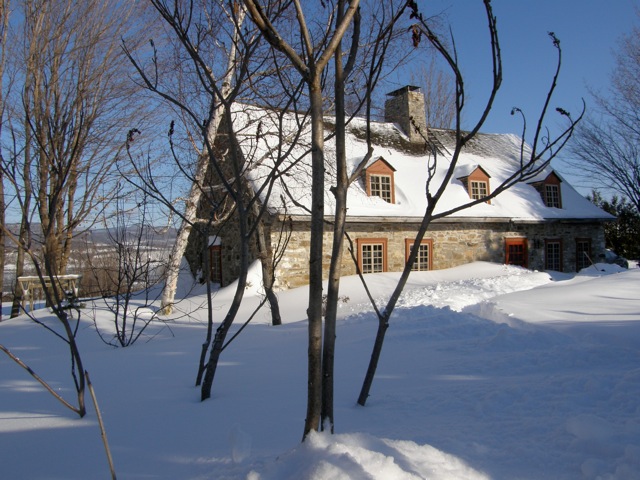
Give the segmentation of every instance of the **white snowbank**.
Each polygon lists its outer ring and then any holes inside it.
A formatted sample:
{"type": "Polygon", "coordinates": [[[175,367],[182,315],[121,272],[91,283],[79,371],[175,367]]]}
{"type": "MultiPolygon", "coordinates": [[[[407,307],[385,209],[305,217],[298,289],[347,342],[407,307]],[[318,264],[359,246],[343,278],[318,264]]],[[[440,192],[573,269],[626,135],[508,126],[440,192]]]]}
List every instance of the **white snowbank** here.
{"type": "MultiPolygon", "coordinates": [[[[355,404],[370,353],[377,323],[357,278],[344,278],[336,351],[335,405],[336,435],[316,434],[300,445],[306,405],[306,289],[278,293],[286,325],[271,328],[268,312],[263,311],[222,354],[211,400],[199,403],[199,389],[192,387],[205,330],[204,296],[191,294],[177,306],[182,310],[166,324],[154,321],[148,334],[127,349],[115,349],[100,342],[90,318],[82,319],[78,334],[79,346],[97,392],[119,478],[278,479],[493,479],[640,479],[640,370],[637,363],[640,333],[640,268],[623,271],[601,265],[574,276],[532,271],[479,262],[468,266],[413,275],[392,319],[370,398],[364,408],[355,404]]],[[[0,451],[3,479],[88,479],[109,477],[94,410],[80,420],[50,397],[35,380],[5,356],[0,356],[0,451]]],[[[0,322],[0,343],[8,347],[69,400],[74,400],[68,353],[62,341],[23,317],[0,322]]],[[[381,304],[392,288],[397,274],[367,275],[374,296],[381,304]]],[[[218,322],[232,290],[227,287],[214,296],[214,318],[218,322]]],[[[250,292],[236,322],[240,326],[260,300],[260,294],[250,292]]],[[[53,327],[57,322],[43,309],[38,315],[53,327]]]]}

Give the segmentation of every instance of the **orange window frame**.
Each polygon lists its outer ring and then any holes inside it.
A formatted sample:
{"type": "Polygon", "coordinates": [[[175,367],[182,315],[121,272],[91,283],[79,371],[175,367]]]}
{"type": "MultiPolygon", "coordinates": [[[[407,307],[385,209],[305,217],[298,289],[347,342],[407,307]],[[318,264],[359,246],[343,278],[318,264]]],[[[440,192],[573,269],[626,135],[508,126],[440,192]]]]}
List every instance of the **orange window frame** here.
{"type": "MultiPolygon", "coordinates": [[[[356,240],[358,252],[358,268],[361,273],[375,273],[386,272],[388,271],[387,258],[387,248],[388,242],[386,238],[361,238],[356,240]],[[381,264],[382,268],[381,272],[375,271],[364,271],[364,256],[363,247],[368,246],[374,246],[380,244],[382,253],[382,260],[381,264]]],[[[372,259],[373,262],[376,259],[372,259]]]]}
{"type": "MultiPolygon", "coordinates": [[[[415,268],[415,263],[412,267],[412,271],[428,271],[433,269],[433,239],[423,239],[420,244],[422,246],[427,246],[428,250],[427,261],[427,269],[415,268]]],[[[411,248],[415,243],[415,239],[405,239],[405,262],[407,262],[409,258],[411,252],[411,248]]],[[[419,258],[416,258],[416,264],[419,260],[419,258]]]]}
{"type": "Polygon", "coordinates": [[[528,269],[528,240],[524,237],[505,238],[505,263],[509,265],[514,265],[521,266],[528,269]],[[518,260],[522,257],[522,261],[518,260]]]}

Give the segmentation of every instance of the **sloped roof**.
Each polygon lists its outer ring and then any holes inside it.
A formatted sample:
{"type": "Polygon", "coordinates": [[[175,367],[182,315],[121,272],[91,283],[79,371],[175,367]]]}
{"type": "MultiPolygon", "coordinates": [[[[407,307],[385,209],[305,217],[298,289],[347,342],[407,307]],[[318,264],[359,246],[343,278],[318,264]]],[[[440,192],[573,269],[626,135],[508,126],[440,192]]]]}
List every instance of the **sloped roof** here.
{"type": "MultiPolygon", "coordinates": [[[[253,106],[235,105],[234,110],[234,126],[247,163],[245,174],[255,189],[259,191],[272,168],[277,168],[281,176],[274,186],[267,201],[270,212],[297,215],[307,215],[311,204],[311,183],[310,126],[293,113],[274,112],[253,106]],[[290,148],[288,155],[284,160],[277,153],[290,148]],[[299,133],[298,142],[292,146],[291,142],[299,133]]],[[[422,217],[426,208],[425,188],[429,162],[436,162],[436,173],[431,183],[434,192],[442,182],[455,145],[455,131],[429,129],[429,138],[436,156],[423,148],[409,145],[404,134],[391,123],[377,122],[371,125],[375,142],[373,158],[383,157],[395,170],[395,204],[388,203],[380,198],[367,196],[363,181],[353,182],[348,193],[348,216],[364,219],[377,217],[410,219],[422,217]]],[[[450,218],[479,218],[500,220],[531,221],[573,219],[610,219],[614,218],[581,196],[560,174],[563,209],[546,207],[536,189],[526,182],[521,182],[494,198],[490,204],[483,203],[452,214],[450,218]]],[[[453,176],[436,210],[442,212],[469,202],[468,192],[458,178],[479,165],[491,176],[491,190],[518,169],[522,144],[519,136],[508,134],[478,134],[463,150],[453,176]]],[[[349,174],[355,170],[366,154],[367,149],[363,134],[365,123],[363,119],[355,119],[349,124],[346,145],[349,174]]],[[[330,137],[325,143],[326,174],[325,197],[325,215],[332,215],[335,202],[330,188],[335,182],[335,141],[330,137]]],[[[545,178],[554,170],[548,166],[537,178],[545,178]]],[[[326,117],[327,133],[330,133],[333,119],[326,117]]]]}
{"type": "Polygon", "coordinates": [[[475,164],[477,165],[466,165],[462,166],[458,165],[456,169],[456,179],[462,179],[468,177],[474,172],[478,170],[482,171],[487,177],[491,178],[491,176],[481,165],[475,164]]]}

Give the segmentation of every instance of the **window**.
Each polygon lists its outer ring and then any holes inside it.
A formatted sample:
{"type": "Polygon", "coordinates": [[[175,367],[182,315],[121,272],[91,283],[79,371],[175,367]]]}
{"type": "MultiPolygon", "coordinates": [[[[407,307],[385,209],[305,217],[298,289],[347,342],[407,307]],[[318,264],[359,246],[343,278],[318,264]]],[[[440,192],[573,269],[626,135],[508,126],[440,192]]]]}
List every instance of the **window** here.
{"type": "MultiPolygon", "coordinates": [[[[432,252],[433,240],[424,239],[419,246],[417,257],[412,267],[412,271],[427,271],[432,269],[432,252]]],[[[414,245],[414,239],[405,239],[405,261],[407,261],[414,245]]]]}
{"type": "Polygon", "coordinates": [[[562,271],[562,243],[559,239],[557,240],[545,240],[545,269],[548,270],[558,271],[562,271]]]}
{"type": "Polygon", "coordinates": [[[526,238],[507,238],[505,241],[506,250],[505,255],[505,264],[512,265],[521,266],[526,268],[528,265],[527,240],[526,238]]]}
{"type": "Polygon", "coordinates": [[[562,208],[561,184],[562,180],[553,171],[543,180],[530,183],[539,193],[545,206],[552,208],[562,208]]]}
{"type": "Polygon", "coordinates": [[[220,284],[222,287],[222,250],[220,245],[214,245],[209,248],[210,258],[210,280],[211,282],[220,284]]]}
{"type": "Polygon", "coordinates": [[[363,274],[383,272],[387,271],[387,239],[357,239],[358,251],[358,263],[360,270],[363,274]]]}
{"type": "MultiPolygon", "coordinates": [[[[490,175],[480,166],[474,166],[470,172],[458,177],[467,191],[470,198],[474,200],[479,200],[487,197],[490,193],[490,175]]],[[[466,171],[470,171],[468,167],[466,171]]],[[[491,202],[487,200],[487,204],[491,202]]]]}
{"type": "Polygon", "coordinates": [[[488,195],[488,191],[487,182],[481,181],[471,181],[471,199],[480,199],[484,198],[488,195]]]}
{"type": "Polygon", "coordinates": [[[387,175],[370,175],[370,196],[378,196],[387,202],[392,203],[391,177],[387,175]]]}
{"type": "Polygon", "coordinates": [[[581,269],[589,267],[592,263],[591,258],[591,239],[576,239],[576,271],[580,271],[581,269]]]}
{"type": "Polygon", "coordinates": [[[395,195],[394,174],[395,170],[384,158],[379,157],[366,168],[364,174],[364,178],[366,190],[368,196],[378,196],[388,203],[395,204],[395,195]]]}
{"type": "Polygon", "coordinates": [[[545,202],[546,206],[556,208],[560,208],[560,200],[559,185],[545,185],[545,202]]]}

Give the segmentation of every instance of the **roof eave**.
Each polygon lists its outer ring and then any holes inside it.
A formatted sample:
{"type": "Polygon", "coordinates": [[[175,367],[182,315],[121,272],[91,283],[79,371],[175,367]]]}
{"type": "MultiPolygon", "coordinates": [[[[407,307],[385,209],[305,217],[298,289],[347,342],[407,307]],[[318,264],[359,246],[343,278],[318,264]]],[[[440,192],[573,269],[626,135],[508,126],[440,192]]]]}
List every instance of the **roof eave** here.
{"type": "MultiPolygon", "coordinates": [[[[572,217],[560,218],[527,218],[505,217],[460,217],[450,216],[432,220],[432,223],[446,224],[461,223],[503,223],[526,224],[559,223],[603,223],[613,221],[616,218],[599,218],[595,217],[585,218],[572,217]]],[[[403,216],[347,216],[347,223],[376,223],[399,224],[418,224],[422,222],[423,217],[403,216]]],[[[278,220],[290,220],[294,222],[311,222],[311,215],[296,215],[278,214],[278,220]]],[[[333,221],[333,216],[325,216],[325,221],[329,222],[333,221]]]]}

